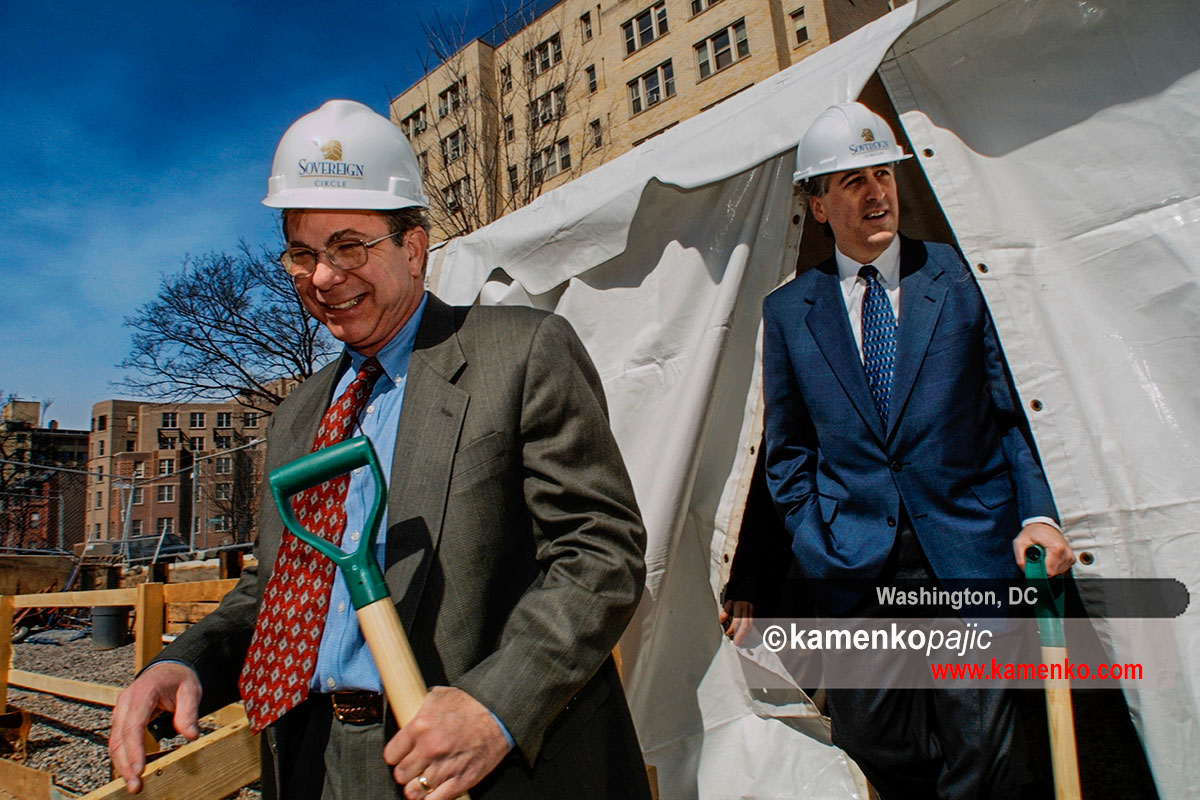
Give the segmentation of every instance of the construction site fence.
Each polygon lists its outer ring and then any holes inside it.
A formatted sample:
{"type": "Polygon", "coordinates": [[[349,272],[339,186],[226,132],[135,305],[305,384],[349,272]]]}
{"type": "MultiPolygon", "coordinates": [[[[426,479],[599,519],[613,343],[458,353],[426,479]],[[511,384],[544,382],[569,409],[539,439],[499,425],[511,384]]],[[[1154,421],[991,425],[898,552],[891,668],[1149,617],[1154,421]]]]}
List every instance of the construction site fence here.
{"type": "MultiPolygon", "coordinates": [[[[7,709],[9,686],[112,708],[122,688],[12,669],[13,614],[23,609],[127,607],[133,608],[133,674],[139,672],[162,648],[169,604],[218,602],[236,583],[236,578],[182,583],[145,583],[132,588],[0,596],[0,709],[7,709]]],[[[240,703],[214,713],[211,721],[220,727],[196,740],[151,761],[144,774],[142,800],[185,796],[194,800],[219,800],[258,779],[260,771],[257,737],[252,736],[240,703]]],[[[53,775],[0,757],[0,785],[5,793],[20,800],[51,800],[73,797],[53,784],[53,775]]],[[[83,800],[108,800],[130,797],[122,780],[118,779],[83,796],[83,800]]],[[[154,743],[147,733],[148,744],[154,743]]]]}

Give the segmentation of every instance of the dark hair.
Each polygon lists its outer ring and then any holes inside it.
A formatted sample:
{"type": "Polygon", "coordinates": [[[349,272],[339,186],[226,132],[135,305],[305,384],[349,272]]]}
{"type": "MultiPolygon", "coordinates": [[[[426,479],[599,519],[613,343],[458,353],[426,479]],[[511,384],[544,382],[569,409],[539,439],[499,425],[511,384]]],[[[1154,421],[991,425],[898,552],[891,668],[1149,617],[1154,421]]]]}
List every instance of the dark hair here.
{"type": "Polygon", "coordinates": [[[827,173],[820,175],[804,179],[799,184],[802,192],[806,200],[811,197],[822,197],[827,193],[830,185],[833,173],[827,173]]]}
{"type": "MultiPolygon", "coordinates": [[[[401,234],[415,228],[422,228],[428,236],[430,229],[430,224],[427,212],[421,207],[415,206],[392,210],[381,210],[376,213],[384,217],[391,233],[401,234]]],[[[281,210],[280,218],[281,228],[285,243],[288,239],[288,225],[293,214],[306,209],[296,209],[286,208],[281,210]]]]}

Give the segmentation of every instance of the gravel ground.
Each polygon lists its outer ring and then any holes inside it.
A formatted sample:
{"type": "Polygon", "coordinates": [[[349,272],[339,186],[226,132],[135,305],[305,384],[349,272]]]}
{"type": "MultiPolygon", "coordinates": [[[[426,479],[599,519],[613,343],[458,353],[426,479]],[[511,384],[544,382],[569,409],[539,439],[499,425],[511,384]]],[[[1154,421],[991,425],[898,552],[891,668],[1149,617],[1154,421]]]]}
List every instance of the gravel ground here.
{"type": "MultiPolygon", "coordinates": [[[[110,782],[110,764],[106,750],[111,718],[110,708],[63,699],[50,695],[10,688],[9,704],[31,713],[33,722],[27,747],[26,766],[52,772],[56,785],[72,793],[84,794],[110,782]]],[[[90,635],[71,641],[64,641],[73,631],[52,631],[37,637],[56,640],[59,644],[22,643],[13,645],[13,667],[21,670],[108,685],[127,686],[132,679],[133,645],[102,651],[93,649],[90,635]]],[[[250,787],[231,797],[240,800],[259,800],[262,794],[250,787]]],[[[163,741],[164,748],[173,747],[184,742],[182,737],[163,741]]]]}

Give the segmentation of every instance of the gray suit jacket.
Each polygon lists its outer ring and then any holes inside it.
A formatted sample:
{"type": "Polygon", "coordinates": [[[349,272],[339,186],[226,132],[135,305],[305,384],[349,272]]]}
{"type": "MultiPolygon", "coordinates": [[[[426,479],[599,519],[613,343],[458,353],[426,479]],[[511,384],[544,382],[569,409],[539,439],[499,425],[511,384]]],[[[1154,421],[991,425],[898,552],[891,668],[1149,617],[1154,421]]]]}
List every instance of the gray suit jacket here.
{"type": "MultiPolygon", "coordinates": [[[[545,757],[576,748],[603,771],[642,773],[640,753],[608,655],[637,605],[644,581],[644,534],[627,474],[610,430],[600,381],[581,343],[564,319],[525,308],[452,308],[431,296],[419,329],[411,362],[389,485],[385,577],[427,683],[458,686],[502,719],[518,749],[500,768],[520,771],[522,782],[536,787],[545,757]],[[594,761],[598,752],[613,751],[614,762],[594,761]]],[[[206,708],[236,700],[236,682],[284,528],[268,492],[264,492],[257,545],[258,568],[247,572],[217,610],[166,648],[160,657],[189,663],[201,678],[206,708]]],[[[274,415],[269,429],[265,473],[307,453],[346,358],[342,358],[299,386],[274,415]]],[[[576,770],[570,790],[575,797],[589,777],[576,770]]]]}

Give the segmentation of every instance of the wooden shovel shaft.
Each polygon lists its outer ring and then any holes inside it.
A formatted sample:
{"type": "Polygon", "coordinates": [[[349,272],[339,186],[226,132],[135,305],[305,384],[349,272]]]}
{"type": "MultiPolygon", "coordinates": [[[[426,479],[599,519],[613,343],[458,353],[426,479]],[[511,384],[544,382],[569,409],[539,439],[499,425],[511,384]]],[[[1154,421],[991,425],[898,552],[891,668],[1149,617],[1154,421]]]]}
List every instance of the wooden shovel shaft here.
{"type": "MultiPolygon", "coordinates": [[[[1064,677],[1055,679],[1047,678],[1044,682],[1056,800],[1080,800],[1081,793],[1072,705],[1069,680],[1064,677]]],[[[1042,646],[1042,662],[1047,665],[1066,665],[1067,651],[1065,647],[1042,646]]]]}
{"type": "MultiPolygon", "coordinates": [[[[357,614],[360,627],[369,646],[380,675],[385,696],[400,727],[407,725],[417,713],[428,693],[427,688],[400,620],[390,597],[385,597],[358,609],[357,614]]],[[[465,792],[458,800],[470,800],[465,792]]]]}

